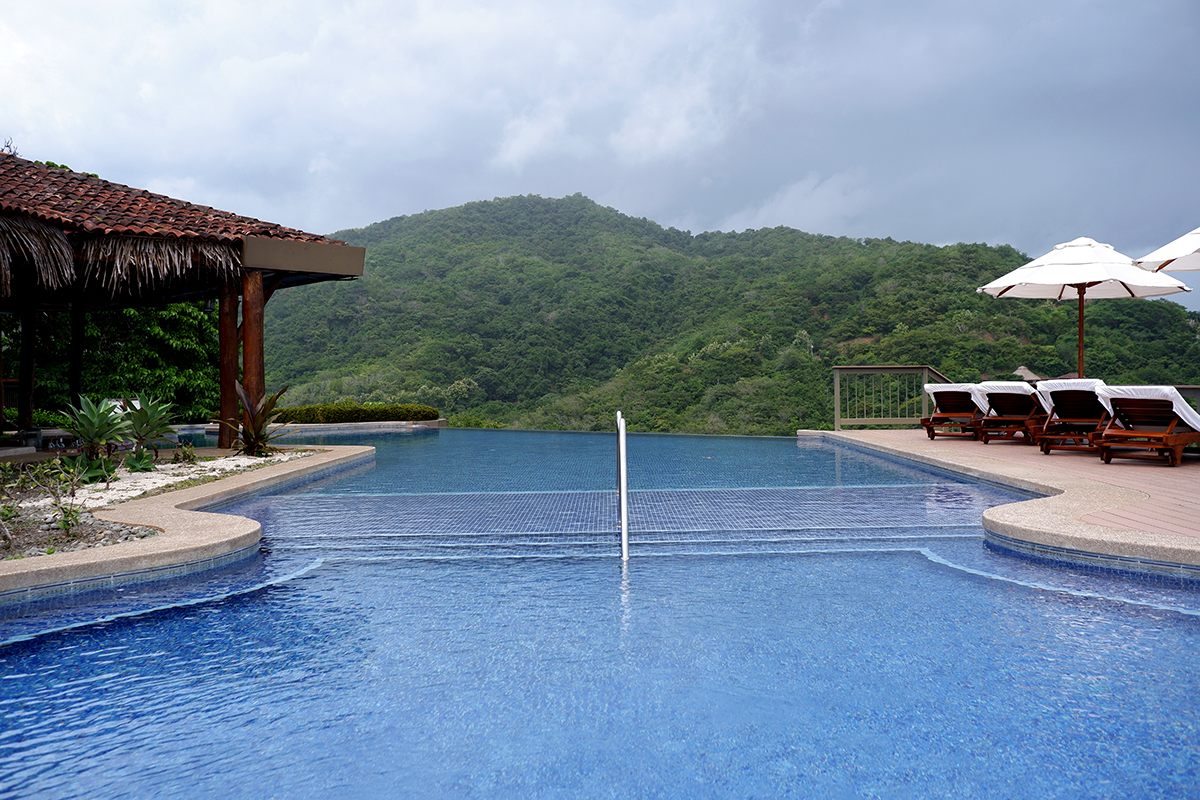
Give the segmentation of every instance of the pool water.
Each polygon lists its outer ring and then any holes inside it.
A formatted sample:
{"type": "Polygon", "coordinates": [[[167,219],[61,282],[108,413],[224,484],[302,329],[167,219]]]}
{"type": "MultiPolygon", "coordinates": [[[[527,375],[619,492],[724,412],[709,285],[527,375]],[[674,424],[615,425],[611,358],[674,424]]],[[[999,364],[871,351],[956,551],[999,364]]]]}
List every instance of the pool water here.
{"type": "Polygon", "coordinates": [[[773,797],[777,796],[1180,797],[1198,792],[1200,596],[1194,586],[1040,565],[986,547],[978,523],[981,509],[1022,496],[848,448],[784,439],[630,436],[631,561],[623,567],[615,534],[614,436],[454,430],[355,439],[380,447],[376,464],[227,508],[264,521],[263,553],[204,575],[0,606],[0,796],[773,797]]]}

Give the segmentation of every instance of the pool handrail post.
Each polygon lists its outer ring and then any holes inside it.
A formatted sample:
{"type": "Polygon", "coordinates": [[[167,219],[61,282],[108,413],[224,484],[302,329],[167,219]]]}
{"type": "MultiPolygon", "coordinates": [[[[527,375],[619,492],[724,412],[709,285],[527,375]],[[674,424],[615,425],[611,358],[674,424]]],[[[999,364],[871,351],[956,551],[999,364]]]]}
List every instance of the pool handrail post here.
{"type": "Polygon", "coordinates": [[[616,418],[617,445],[616,476],[616,484],[618,496],[617,511],[617,520],[619,525],[622,520],[622,509],[620,501],[620,497],[623,490],[623,482],[624,478],[622,466],[622,451],[624,444],[621,435],[623,420],[624,422],[622,411],[616,411],[616,418]]]}
{"type": "Polygon", "coordinates": [[[621,512],[619,500],[621,488],[621,454],[620,429],[622,417],[622,411],[616,411],[616,427],[617,441],[615,478],[618,497],[616,513],[618,525],[620,524],[621,518],[621,512]]]}
{"type": "Polygon", "coordinates": [[[620,523],[621,541],[621,555],[622,561],[628,561],[629,555],[628,520],[627,458],[626,443],[626,422],[619,410],[617,414],[618,464],[618,478],[617,482],[618,498],[618,515],[620,523]]]}

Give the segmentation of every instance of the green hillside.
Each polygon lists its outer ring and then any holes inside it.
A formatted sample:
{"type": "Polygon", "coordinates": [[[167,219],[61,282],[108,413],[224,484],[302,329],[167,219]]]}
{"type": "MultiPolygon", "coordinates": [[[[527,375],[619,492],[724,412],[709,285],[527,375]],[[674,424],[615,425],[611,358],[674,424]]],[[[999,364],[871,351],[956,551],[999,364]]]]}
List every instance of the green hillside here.
{"type": "MultiPolygon", "coordinates": [[[[1029,260],[1011,247],[961,244],[943,247],[881,239],[860,240],[810,234],[786,228],[695,235],[635,219],[576,195],[567,198],[511,197],[407,216],[332,235],[368,249],[363,279],[293,289],[277,294],[266,307],[268,385],[290,384],[289,405],[337,400],[433,403],[449,413],[523,427],[611,428],[613,412],[621,408],[635,430],[789,434],[799,427],[830,427],[832,364],[929,363],[959,381],[1006,374],[1023,365],[1042,375],[1058,376],[1074,368],[1075,314],[1073,304],[997,299],[975,293],[975,288],[1029,260]]],[[[1120,300],[1088,304],[1088,374],[1113,382],[1200,383],[1195,315],[1171,302],[1120,300]]]]}

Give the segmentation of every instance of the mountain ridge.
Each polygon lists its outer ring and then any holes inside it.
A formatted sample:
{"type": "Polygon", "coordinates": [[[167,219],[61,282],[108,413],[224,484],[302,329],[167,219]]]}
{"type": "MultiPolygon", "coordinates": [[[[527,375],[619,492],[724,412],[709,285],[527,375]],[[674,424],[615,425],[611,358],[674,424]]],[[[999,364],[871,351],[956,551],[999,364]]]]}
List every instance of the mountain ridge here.
{"type": "MultiPolygon", "coordinates": [[[[633,429],[706,432],[779,433],[831,425],[831,366],[843,363],[928,363],[959,381],[1010,373],[1020,365],[1053,376],[1073,367],[1074,309],[1065,304],[990,298],[974,289],[1029,259],[1013,247],[976,244],[937,245],[812,234],[786,228],[692,234],[620,213],[578,194],[554,200],[526,194],[404,216],[330,234],[368,249],[363,279],[296,288],[277,294],[267,306],[268,384],[290,384],[289,404],[353,398],[361,402],[432,402],[454,415],[526,427],[611,428],[611,413],[622,405],[633,429]]],[[[1200,380],[1195,368],[1195,316],[1172,302],[1102,301],[1088,304],[1089,374],[1132,382],[1200,380]]]]}

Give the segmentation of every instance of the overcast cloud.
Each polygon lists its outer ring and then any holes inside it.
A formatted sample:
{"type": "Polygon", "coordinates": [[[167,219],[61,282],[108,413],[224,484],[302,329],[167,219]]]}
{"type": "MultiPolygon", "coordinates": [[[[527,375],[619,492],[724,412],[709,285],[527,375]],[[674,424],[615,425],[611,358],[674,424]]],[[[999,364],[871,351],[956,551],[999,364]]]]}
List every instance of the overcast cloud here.
{"type": "MultiPolygon", "coordinates": [[[[65,163],[108,179],[322,234],[468,201],[519,194],[556,197],[579,192],[625,213],[696,232],[785,225],[816,233],[919,241],[1008,243],[1033,256],[1080,235],[1092,236],[1135,258],[1200,225],[1200,4],[1192,0],[1009,0],[993,3],[952,0],[692,0],[676,3],[612,0],[286,2],[119,0],[102,4],[46,0],[8,7],[0,18],[0,140],[11,138],[23,157],[65,163]]],[[[1200,309],[1200,290],[1182,302],[1200,309]]]]}

